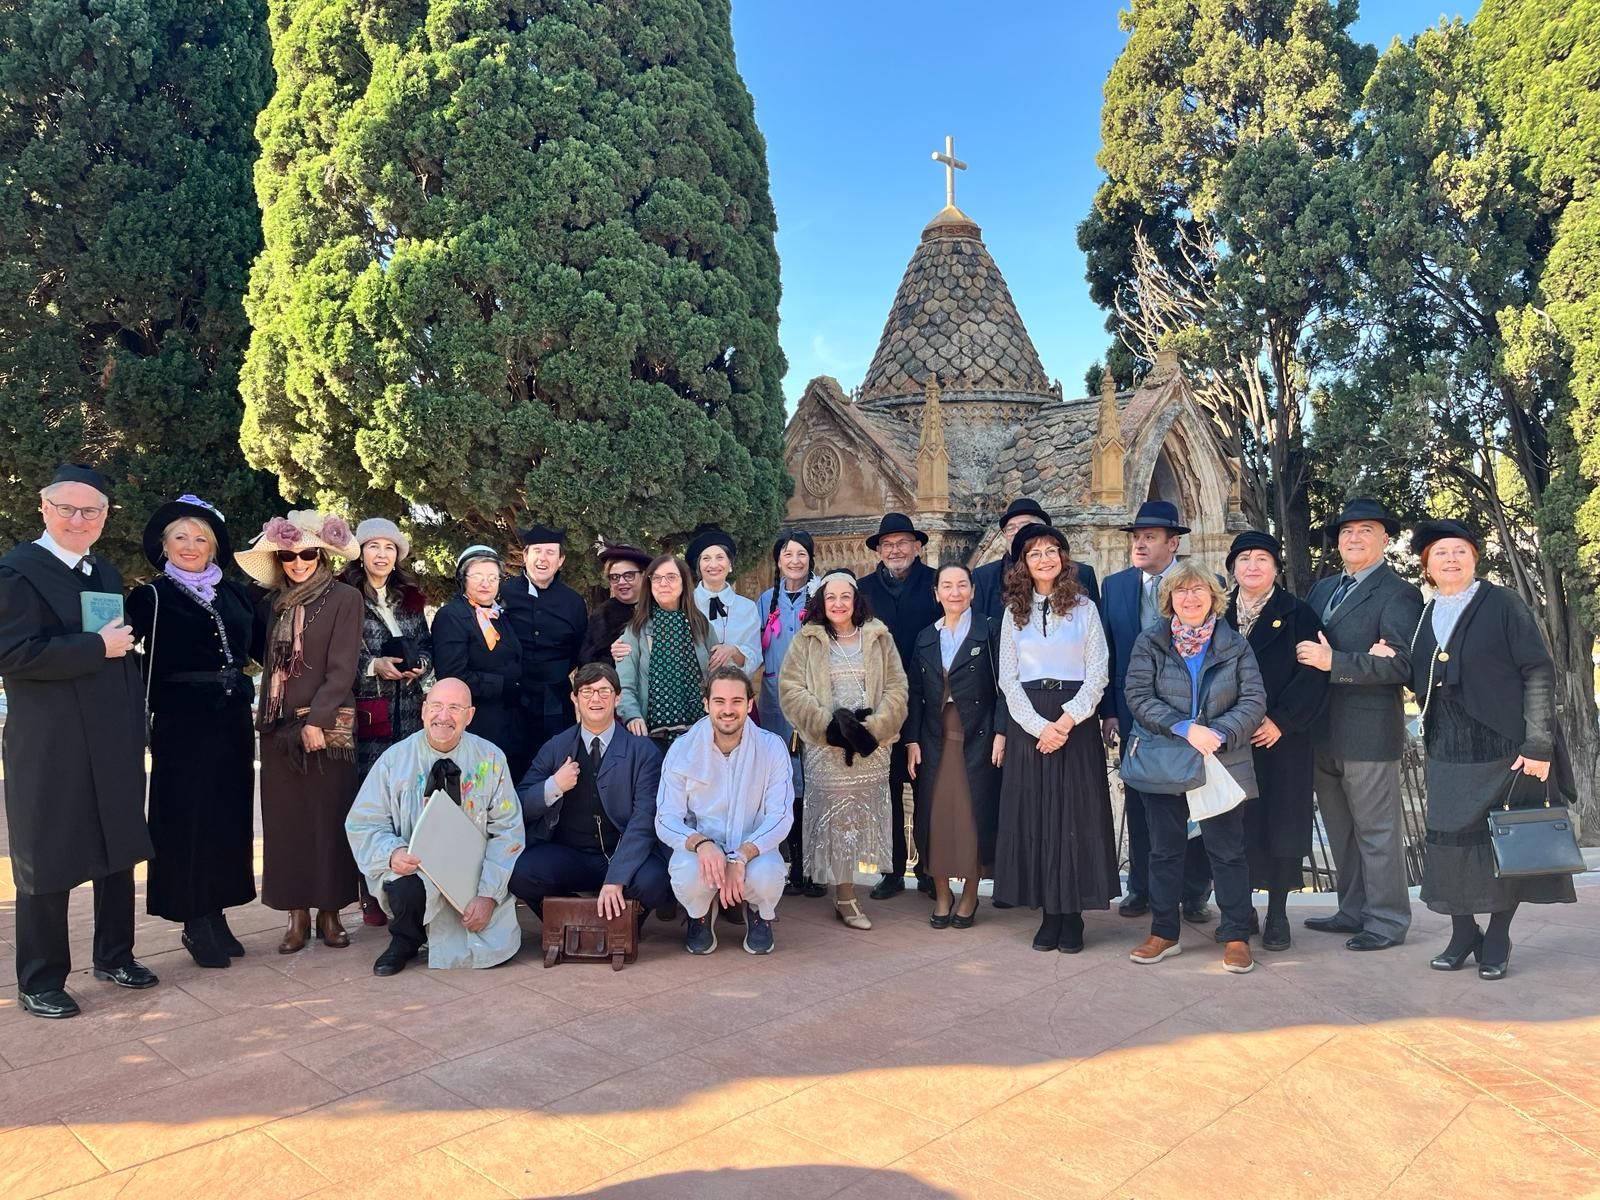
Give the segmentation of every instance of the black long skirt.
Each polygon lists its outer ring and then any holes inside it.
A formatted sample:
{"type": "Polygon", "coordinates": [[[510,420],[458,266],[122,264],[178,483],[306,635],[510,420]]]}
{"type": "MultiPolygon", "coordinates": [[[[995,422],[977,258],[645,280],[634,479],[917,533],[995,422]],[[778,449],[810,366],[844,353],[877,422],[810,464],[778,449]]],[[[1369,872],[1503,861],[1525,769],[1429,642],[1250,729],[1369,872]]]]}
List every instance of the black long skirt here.
{"type": "Polygon", "coordinates": [[[155,713],[151,733],[151,786],[148,820],[154,850],[148,868],[147,911],[166,920],[185,921],[251,902],[256,895],[253,865],[254,737],[251,706],[247,701],[214,710],[155,713]]]}
{"type": "MultiPolygon", "coordinates": [[[[1104,747],[1098,722],[1094,717],[1074,727],[1064,746],[1048,756],[1038,753],[1037,740],[1018,725],[1013,715],[1009,721],[1000,795],[999,833],[996,853],[994,897],[1014,905],[1057,913],[1104,910],[1121,891],[1104,747]]],[[[1036,712],[1047,720],[1056,720],[1077,691],[1078,684],[1068,684],[1062,691],[1024,686],[1036,712]]]]}

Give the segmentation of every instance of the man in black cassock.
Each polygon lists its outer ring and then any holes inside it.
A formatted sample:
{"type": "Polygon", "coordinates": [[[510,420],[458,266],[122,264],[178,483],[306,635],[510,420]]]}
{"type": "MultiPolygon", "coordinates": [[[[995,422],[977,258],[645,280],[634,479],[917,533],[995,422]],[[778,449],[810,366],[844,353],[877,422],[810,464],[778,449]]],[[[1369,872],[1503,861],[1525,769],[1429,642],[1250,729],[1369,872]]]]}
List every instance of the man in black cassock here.
{"type": "Polygon", "coordinates": [[[133,632],[119,619],[97,630],[83,628],[83,593],[122,593],[122,579],[112,564],[88,553],[106,526],[111,490],[98,471],[68,463],[40,493],[44,535],[0,556],[0,670],[10,703],[3,744],[5,804],[16,889],[17,980],[21,1007],[39,1017],[64,1018],[79,1015],[79,1006],[64,989],[71,968],[67,916],[71,889],[92,879],[94,902],[93,977],[135,989],[155,986],[158,978],[134,958],[134,865],[152,854],[144,807],[145,702],[138,664],[129,654],[133,632]]]}
{"type": "Polygon", "coordinates": [[[581,596],[557,577],[565,559],[565,529],[535,525],[519,532],[524,549],[524,576],[507,578],[501,588],[508,622],[521,646],[522,678],[523,738],[517,747],[506,750],[513,783],[520,780],[543,743],[576,723],[570,676],[578,664],[588,625],[588,611],[581,596]]]}

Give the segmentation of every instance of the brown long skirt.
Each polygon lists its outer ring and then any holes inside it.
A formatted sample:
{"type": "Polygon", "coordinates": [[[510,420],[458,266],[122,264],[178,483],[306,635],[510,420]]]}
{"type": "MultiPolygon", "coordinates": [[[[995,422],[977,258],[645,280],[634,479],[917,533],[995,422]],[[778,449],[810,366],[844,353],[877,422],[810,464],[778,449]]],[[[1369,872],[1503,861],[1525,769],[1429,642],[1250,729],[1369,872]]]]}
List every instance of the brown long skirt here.
{"type": "Polygon", "coordinates": [[[977,822],[964,758],[964,735],[958,707],[947,700],[942,709],[942,745],[938,772],[933,782],[927,851],[926,873],[937,878],[967,877],[980,866],[977,822]]]}
{"type": "Polygon", "coordinates": [[[357,791],[355,759],[325,751],[310,755],[302,755],[279,730],[264,734],[260,741],[263,844],[262,904],[274,910],[340,909],[356,901],[358,873],[343,825],[357,791]]]}

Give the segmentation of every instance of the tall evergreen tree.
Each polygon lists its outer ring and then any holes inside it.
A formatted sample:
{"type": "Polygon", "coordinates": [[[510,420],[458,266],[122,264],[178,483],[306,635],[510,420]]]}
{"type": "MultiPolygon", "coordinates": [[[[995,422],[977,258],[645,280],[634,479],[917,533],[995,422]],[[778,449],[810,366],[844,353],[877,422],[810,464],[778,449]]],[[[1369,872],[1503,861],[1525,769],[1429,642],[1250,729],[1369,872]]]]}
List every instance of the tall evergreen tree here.
{"type": "Polygon", "coordinates": [[[264,152],[256,174],[267,245],[254,270],[248,304],[255,328],[245,375],[245,446],[253,461],[278,473],[286,492],[351,509],[415,518],[421,548],[439,561],[466,539],[506,543],[527,515],[565,526],[578,544],[604,534],[661,546],[713,518],[744,538],[771,534],[790,488],[781,464],[784,361],[776,339],[779,278],[763,139],[734,60],[728,0],[422,0],[377,6],[357,0],[273,0],[271,17],[278,88],[258,127],[264,152]]]}
{"type": "Polygon", "coordinates": [[[248,468],[239,449],[238,374],[246,337],[243,296],[249,264],[260,244],[259,218],[251,191],[254,123],[271,85],[264,7],[256,0],[219,0],[203,5],[174,0],[37,0],[0,9],[0,498],[0,542],[38,534],[37,491],[58,461],[94,462],[111,478],[123,511],[112,518],[100,546],[128,572],[148,572],[137,545],[144,513],[181,492],[194,491],[215,503],[236,526],[252,529],[276,494],[270,478],[248,468]]]}

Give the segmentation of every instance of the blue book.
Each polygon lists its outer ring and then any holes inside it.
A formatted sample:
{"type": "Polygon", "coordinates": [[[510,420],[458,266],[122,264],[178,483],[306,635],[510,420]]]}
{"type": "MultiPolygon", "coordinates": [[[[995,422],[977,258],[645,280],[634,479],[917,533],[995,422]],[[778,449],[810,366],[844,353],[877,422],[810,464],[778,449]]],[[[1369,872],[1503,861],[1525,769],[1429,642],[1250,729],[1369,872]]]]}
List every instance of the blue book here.
{"type": "Polygon", "coordinates": [[[82,623],[84,632],[97,633],[108,625],[123,618],[124,612],[122,594],[87,591],[81,594],[82,623]]]}

